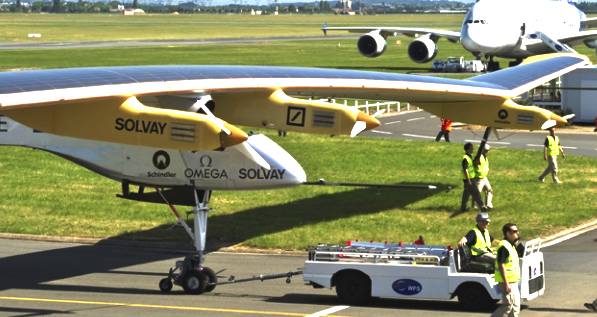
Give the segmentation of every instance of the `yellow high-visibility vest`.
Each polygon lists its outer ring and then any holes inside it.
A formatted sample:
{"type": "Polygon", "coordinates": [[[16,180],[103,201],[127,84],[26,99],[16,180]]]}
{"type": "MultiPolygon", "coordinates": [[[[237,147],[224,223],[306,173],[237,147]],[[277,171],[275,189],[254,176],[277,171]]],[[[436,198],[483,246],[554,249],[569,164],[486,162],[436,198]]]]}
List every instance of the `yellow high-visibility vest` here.
{"type": "Polygon", "coordinates": [[[479,163],[480,163],[476,168],[476,174],[477,178],[482,179],[488,176],[489,170],[489,163],[488,158],[484,155],[482,154],[479,159],[479,163]]]}
{"type": "Polygon", "coordinates": [[[476,177],[476,174],[473,162],[473,159],[467,154],[466,153],[463,157],[467,162],[468,166],[467,169],[469,176],[471,179],[476,177]]]}
{"type": "MultiPolygon", "coordinates": [[[[520,281],[520,270],[518,253],[517,252],[510,242],[505,239],[499,242],[498,250],[503,247],[507,249],[509,253],[508,257],[503,265],[504,265],[506,276],[508,283],[514,283],[520,281]]],[[[495,266],[495,278],[494,276],[496,282],[503,282],[504,280],[499,269],[498,263],[496,257],[495,266]]]]}
{"type": "Polygon", "coordinates": [[[492,252],[491,247],[491,240],[488,229],[483,234],[476,226],[472,229],[475,233],[476,237],[476,243],[472,246],[471,247],[471,254],[474,256],[478,256],[488,252],[490,253],[492,252]]]}
{"type": "Polygon", "coordinates": [[[548,135],[547,138],[548,142],[547,151],[549,156],[558,156],[559,154],[559,149],[560,145],[559,138],[558,136],[555,136],[555,138],[550,135],[548,135]]]}

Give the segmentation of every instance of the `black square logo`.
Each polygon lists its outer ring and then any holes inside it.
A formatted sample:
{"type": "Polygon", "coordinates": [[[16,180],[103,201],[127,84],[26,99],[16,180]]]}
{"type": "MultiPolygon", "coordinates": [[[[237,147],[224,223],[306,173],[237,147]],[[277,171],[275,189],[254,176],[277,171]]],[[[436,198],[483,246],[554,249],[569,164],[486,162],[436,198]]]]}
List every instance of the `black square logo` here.
{"type": "Polygon", "coordinates": [[[300,107],[294,107],[290,106],[288,107],[287,118],[287,125],[304,127],[305,125],[306,108],[300,107]]]}

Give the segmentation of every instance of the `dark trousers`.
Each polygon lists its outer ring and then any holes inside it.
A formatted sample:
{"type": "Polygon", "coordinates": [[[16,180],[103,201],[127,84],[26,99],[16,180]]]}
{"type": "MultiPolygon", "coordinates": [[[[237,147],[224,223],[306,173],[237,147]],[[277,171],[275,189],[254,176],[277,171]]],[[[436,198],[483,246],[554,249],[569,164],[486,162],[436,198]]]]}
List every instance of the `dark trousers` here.
{"type": "Polygon", "coordinates": [[[467,204],[470,197],[472,197],[474,202],[475,203],[481,208],[482,208],[486,207],[482,200],[481,196],[474,181],[472,179],[469,185],[469,181],[463,180],[463,184],[464,184],[462,197],[461,204],[461,211],[465,211],[467,208],[467,204]]]}
{"type": "Polygon", "coordinates": [[[440,141],[442,136],[444,137],[446,142],[450,142],[450,136],[449,138],[450,131],[445,131],[441,130],[437,135],[435,141],[438,142],[440,141]]]}

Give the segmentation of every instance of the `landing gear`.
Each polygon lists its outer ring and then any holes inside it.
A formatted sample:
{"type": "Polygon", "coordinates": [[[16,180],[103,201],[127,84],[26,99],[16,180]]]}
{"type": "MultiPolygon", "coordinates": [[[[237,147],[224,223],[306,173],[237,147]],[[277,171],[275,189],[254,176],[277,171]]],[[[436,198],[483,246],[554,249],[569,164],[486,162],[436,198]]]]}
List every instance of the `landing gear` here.
{"type": "Polygon", "coordinates": [[[166,293],[171,291],[173,285],[178,285],[182,287],[187,294],[200,294],[213,291],[217,285],[217,276],[215,272],[208,267],[203,266],[206,234],[207,226],[207,216],[209,209],[208,205],[211,194],[211,190],[200,191],[194,189],[194,193],[196,205],[192,210],[194,217],[193,230],[186,224],[174,206],[170,204],[162,194],[160,189],[156,189],[162,198],[168,205],[180,224],[191,238],[194,242],[195,252],[186,256],[182,261],[177,261],[174,267],[170,269],[167,277],[159,281],[159,290],[166,293]]]}
{"type": "Polygon", "coordinates": [[[487,72],[491,72],[496,71],[500,69],[500,63],[493,60],[493,56],[491,56],[490,55],[489,60],[487,63],[487,72]]]}
{"type": "Polygon", "coordinates": [[[523,61],[520,59],[516,59],[518,60],[510,61],[508,65],[510,67],[514,67],[520,64],[523,61]]]}

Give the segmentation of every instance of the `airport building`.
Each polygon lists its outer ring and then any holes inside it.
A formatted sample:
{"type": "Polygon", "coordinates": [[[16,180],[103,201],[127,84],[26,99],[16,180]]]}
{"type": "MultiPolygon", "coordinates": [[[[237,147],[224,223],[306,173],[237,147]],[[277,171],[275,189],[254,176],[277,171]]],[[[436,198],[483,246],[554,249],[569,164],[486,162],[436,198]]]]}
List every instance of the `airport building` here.
{"type": "Polygon", "coordinates": [[[575,116],[573,120],[574,123],[594,123],[597,118],[597,67],[593,66],[587,66],[575,70],[558,78],[533,89],[529,92],[528,97],[532,103],[543,108],[565,114],[573,113],[575,116]]]}
{"type": "Polygon", "coordinates": [[[597,67],[593,66],[589,66],[578,69],[562,77],[561,82],[561,103],[565,111],[576,115],[573,121],[579,123],[593,123],[597,117],[597,67]]]}

